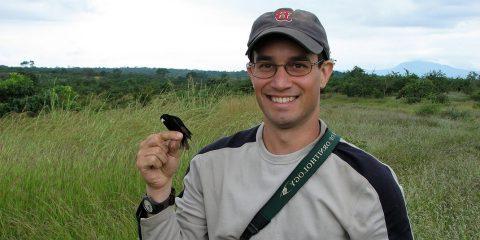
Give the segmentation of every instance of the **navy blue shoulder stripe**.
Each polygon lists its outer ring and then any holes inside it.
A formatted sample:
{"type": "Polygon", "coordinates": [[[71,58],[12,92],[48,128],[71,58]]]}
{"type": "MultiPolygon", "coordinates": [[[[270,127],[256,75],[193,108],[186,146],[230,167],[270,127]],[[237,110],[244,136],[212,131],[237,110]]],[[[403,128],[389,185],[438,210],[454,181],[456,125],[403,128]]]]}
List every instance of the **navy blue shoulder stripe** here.
{"type": "MultiPolygon", "coordinates": [[[[220,139],[209,145],[208,145],[199,151],[198,154],[208,153],[207,152],[224,148],[237,148],[243,146],[245,143],[254,142],[256,141],[256,135],[259,125],[258,126],[242,131],[236,133],[236,134],[226,137],[220,139]]],[[[190,169],[190,164],[185,171],[185,175],[187,175],[190,169]]],[[[181,198],[184,191],[182,190],[177,196],[181,198]]]]}
{"type": "Polygon", "coordinates": [[[365,152],[346,143],[340,142],[336,147],[333,152],[369,181],[376,191],[379,197],[381,203],[385,218],[388,235],[389,240],[408,240],[413,239],[412,233],[402,193],[389,168],[365,152]]]}
{"type": "Polygon", "coordinates": [[[239,132],[231,136],[222,138],[200,150],[198,154],[208,153],[207,152],[224,148],[237,148],[243,146],[245,143],[254,142],[256,141],[256,134],[259,127],[259,124],[258,126],[242,131],[239,132]]]}

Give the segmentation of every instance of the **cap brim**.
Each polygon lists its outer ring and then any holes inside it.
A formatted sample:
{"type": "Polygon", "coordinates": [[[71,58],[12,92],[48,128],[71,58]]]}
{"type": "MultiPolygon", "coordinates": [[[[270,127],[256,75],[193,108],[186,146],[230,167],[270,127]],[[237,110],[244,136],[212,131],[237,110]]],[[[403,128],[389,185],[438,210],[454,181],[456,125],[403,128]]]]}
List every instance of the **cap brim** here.
{"type": "Polygon", "coordinates": [[[268,35],[275,34],[282,34],[287,36],[291,38],[302,46],[306,49],[315,54],[319,54],[323,51],[323,47],[319,43],[314,40],[308,35],[300,31],[291,28],[283,27],[275,27],[266,30],[257,35],[250,44],[246,52],[246,55],[250,55],[249,54],[257,43],[263,38],[268,35]]]}

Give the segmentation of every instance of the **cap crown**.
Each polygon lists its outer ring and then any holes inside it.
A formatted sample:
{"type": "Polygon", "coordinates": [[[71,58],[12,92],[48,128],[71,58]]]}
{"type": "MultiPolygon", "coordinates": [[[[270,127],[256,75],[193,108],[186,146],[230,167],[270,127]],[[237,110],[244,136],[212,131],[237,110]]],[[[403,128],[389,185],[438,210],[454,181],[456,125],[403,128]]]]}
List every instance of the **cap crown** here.
{"type": "Polygon", "coordinates": [[[315,15],[307,11],[297,9],[295,11],[290,8],[281,8],[273,12],[267,12],[258,17],[253,24],[247,45],[250,49],[252,43],[256,43],[257,37],[267,30],[274,28],[290,28],[301,32],[305,34],[322,46],[328,59],[330,56],[330,50],[325,30],[321,23],[315,15]]]}

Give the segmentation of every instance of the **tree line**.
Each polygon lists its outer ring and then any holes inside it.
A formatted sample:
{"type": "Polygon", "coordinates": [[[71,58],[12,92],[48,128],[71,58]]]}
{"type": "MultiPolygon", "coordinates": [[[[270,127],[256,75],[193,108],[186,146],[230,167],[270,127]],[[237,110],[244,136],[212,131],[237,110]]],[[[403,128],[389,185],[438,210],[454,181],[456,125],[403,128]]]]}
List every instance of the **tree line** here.
{"type": "MultiPolygon", "coordinates": [[[[143,105],[148,104],[155,96],[174,93],[180,97],[189,96],[195,93],[197,97],[214,97],[226,95],[249,94],[253,91],[250,81],[245,71],[235,72],[176,70],[161,68],[156,69],[140,68],[119,68],[115,69],[97,68],[35,68],[33,61],[27,61],[20,67],[0,66],[0,116],[13,112],[23,112],[33,116],[42,111],[48,111],[59,108],[67,110],[79,111],[87,107],[102,110],[127,106],[133,103],[143,105]]],[[[324,92],[342,93],[350,97],[359,97],[380,98],[393,96],[409,103],[414,103],[426,100],[439,103],[445,103],[449,101],[447,93],[453,91],[463,92],[475,100],[480,102],[480,76],[473,71],[465,78],[449,78],[441,72],[431,72],[423,76],[418,76],[407,71],[403,74],[393,73],[384,76],[368,73],[359,67],[355,67],[347,72],[339,72],[335,71],[324,92]]]]}
{"type": "Polygon", "coordinates": [[[426,100],[438,103],[447,103],[449,100],[447,94],[449,92],[461,92],[466,94],[476,101],[480,101],[480,75],[474,72],[470,72],[466,78],[450,78],[440,71],[433,71],[428,73],[423,76],[418,76],[406,70],[403,74],[397,72],[393,72],[384,76],[380,76],[373,73],[367,73],[362,69],[357,66],[352,69],[343,73],[336,73],[330,81],[327,87],[326,91],[337,92],[345,94],[350,97],[362,97],[381,98],[389,96],[394,96],[398,99],[402,99],[408,103],[417,103],[426,100]]]}
{"type": "Polygon", "coordinates": [[[10,112],[23,112],[33,116],[42,111],[48,111],[58,108],[77,111],[88,107],[100,110],[125,107],[131,104],[147,105],[156,95],[176,93],[180,98],[185,95],[187,90],[199,95],[219,95],[244,94],[250,92],[250,84],[246,75],[239,72],[193,71],[189,71],[182,75],[177,74],[186,71],[181,70],[170,72],[169,69],[159,68],[152,72],[142,68],[138,70],[131,69],[124,71],[126,69],[82,68],[56,68],[14,67],[0,66],[0,117],[10,112]]]}

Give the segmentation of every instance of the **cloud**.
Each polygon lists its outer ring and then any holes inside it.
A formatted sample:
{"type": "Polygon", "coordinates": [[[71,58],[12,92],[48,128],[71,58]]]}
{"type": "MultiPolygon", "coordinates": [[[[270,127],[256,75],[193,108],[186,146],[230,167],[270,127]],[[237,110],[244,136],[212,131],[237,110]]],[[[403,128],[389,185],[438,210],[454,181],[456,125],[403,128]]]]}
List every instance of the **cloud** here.
{"type": "Polygon", "coordinates": [[[422,60],[431,61],[460,68],[471,69],[479,69],[480,65],[480,46],[477,41],[480,37],[480,20],[469,20],[458,24],[454,27],[445,29],[431,28],[405,27],[379,27],[359,26],[341,29],[335,28],[330,32],[329,39],[333,57],[339,60],[337,65],[339,69],[351,69],[354,65],[369,69],[378,69],[389,68],[403,62],[413,60],[422,60]]]}
{"type": "Polygon", "coordinates": [[[422,1],[407,0],[401,1],[396,0],[374,1],[363,1],[343,0],[329,7],[335,13],[333,17],[338,20],[355,22],[374,27],[413,27],[436,28],[450,28],[464,21],[480,18],[480,1],[468,1],[464,0],[450,1],[445,0],[435,1],[434,0],[422,1]]]}
{"type": "Polygon", "coordinates": [[[477,42],[480,37],[480,17],[472,16],[478,9],[473,1],[444,1],[439,3],[431,1],[414,2],[410,1],[346,1],[318,4],[318,0],[288,1],[261,1],[257,4],[258,0],[232,1],[206,0],[146,0],[124,1],[115,0],[55,1],[8,1],[0,6],[0,65],[16,65],[24,60],[34,60],[38,66],[103,66],[107,67],[136,66],[221,70],[243,70],[247,59],[244,55],[247,40],[253,21],[262,13],[284,7],[309,10],[319,17],[327,32],[333,56],[338,60],[336,69],[350,69],[356,65],[368,69],[379,69],[392,67],[402,62],[415,59],[428,60],[461,68],[478,69],[480,65],[480,48],[477,42]],[[22,12],[26,16],[14,14],[15,22],[5,21],[2,12],[7,8],[22,12]],[[435,10],[432,6],[436,6],[441,6],[435,10]],[[26,13],[32,13],[30,19],[26,13]]]}
{"type": "Polygon", "coordinates": [[[92,3],[95,12],[78,16],[72,22],[39,22],[24,24],[10,24],[0,23],[0,58],[6,61],[0,64],[15,65],[24,58],[31,58],[40,66],[109,66],[113,67],[136,66],[185,68],[229,70],[234,69],[243,69],[247,60],[244,55],[251,19],[247,19],[237,16],[235,11],[210,4],[200,4],[194,1],[152,1],[148,0],[126,1],[105,0],[92,3]]]}
{"type": "Polygon", "coordinates": [[[86,0],[2,0],[0,7],[0,20],[5,21],[53,21],[63,21],[71,19],[77,14],[92,11],[93,9],[90,3],[86,0]]]}

